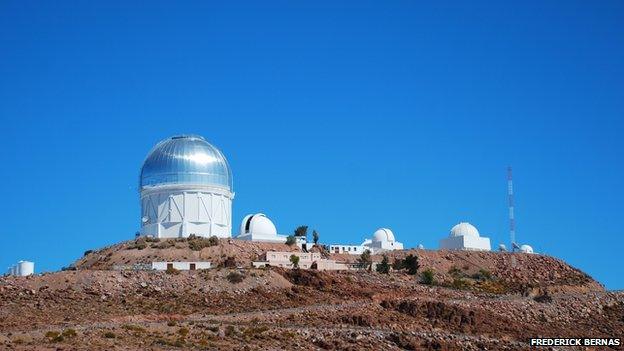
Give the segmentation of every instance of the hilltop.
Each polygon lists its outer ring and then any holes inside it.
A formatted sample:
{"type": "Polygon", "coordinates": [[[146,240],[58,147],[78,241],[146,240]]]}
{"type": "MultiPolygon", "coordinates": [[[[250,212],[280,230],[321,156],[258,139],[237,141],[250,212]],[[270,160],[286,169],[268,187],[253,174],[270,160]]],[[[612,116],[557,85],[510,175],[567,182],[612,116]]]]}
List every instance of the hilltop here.
{"type": "MultiPolygon", "coordinates": [[[[165,242],[129,241],[91,252],[75,262],[75,270],[44,274],[37,277],[0,277],[0,345],[14,350],[188,350],[317,350],[321,349],[348,350],[472,350],[495,349],[518,350],[528,349],[527,338],[536,336],[565,337],[620,337],[624,329],[624,294],[607,292],[600,284],[584,273],[555,258],[538,255],[516,254],[516,267],[510,265],[511,253],[410,250],[390,253],[390,260],[412,254],[418,255],[422,271],[432,269],[435,280],[432,285],[423,284],[420,277],[401,271],[384,274],[366,271],[334,271],[296,270],[278,268],[252,269],[248,263],[267,250],[294,251],[298,248],[284,245],[221,240],[213,246],[202,247],[184,240],[165,242]],[[204,271],[180,272],[122,271],[110,269],[162,259],[199,259],[212,261],[218,268],[204,271]],[[233,256],[238,268],[229,268],[233,256]]],[[[326,255],[332,259],[354,261],[358,256],[326,255]]]]}

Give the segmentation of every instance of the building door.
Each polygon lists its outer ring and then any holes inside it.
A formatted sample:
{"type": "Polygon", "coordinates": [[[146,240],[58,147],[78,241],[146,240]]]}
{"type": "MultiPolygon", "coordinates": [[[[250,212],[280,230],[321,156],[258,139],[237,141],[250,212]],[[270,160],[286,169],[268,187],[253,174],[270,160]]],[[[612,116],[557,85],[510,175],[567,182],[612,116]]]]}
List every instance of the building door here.
{"type": "Polygon", "coordinates": [[[196,270],[196,264],[194,263],[190,263],[189,269],[192,270],[196,270]]]}

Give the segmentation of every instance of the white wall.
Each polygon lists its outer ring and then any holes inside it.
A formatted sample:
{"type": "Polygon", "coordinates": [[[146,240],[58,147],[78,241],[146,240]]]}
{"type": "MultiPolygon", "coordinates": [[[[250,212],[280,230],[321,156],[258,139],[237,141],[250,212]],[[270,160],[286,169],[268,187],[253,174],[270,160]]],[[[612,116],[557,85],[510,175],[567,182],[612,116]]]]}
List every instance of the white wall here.
{"type": "Polygon", "coordinates": [[[141,219],[146,218],[148,222],[142,222],[141,234],[162,238],[187,237],[192,234],[205,237],[215,236],[223,238],[231,237],[232,226],[231,219],[233,193],[225,189],[216,187],[202,187],[188,188],[182,185],[164,185],[141,190],[141,219]]]}
{"type": "Polygon", "coordinates": [[[286,243],[287,237],[282,235],[274,235],[262,233],[247,233],[242,235],[238,236],[234,239],[250,241],[265,242],[282,243],[286,243]]]}
{"type": "Polygon", "coordinates": [[[457,250],[465,250],[486,251],[491,251],[490,239],[486,237],[462,236],[458,236],[456,237],[450,237],[444,238],[440,240],[440,249],[457,250]]]}
{"type": "Polygon", "coordinates": [[[162,271],[166,270],[168,265],[172,264],[174,269],[179,270],[190,270],[190,265],[195,264],[195,270],[204,269],[211,269],[211,262],[179,262],[169,261],[167,262],[152,262],[152,269],[162,271]]]}

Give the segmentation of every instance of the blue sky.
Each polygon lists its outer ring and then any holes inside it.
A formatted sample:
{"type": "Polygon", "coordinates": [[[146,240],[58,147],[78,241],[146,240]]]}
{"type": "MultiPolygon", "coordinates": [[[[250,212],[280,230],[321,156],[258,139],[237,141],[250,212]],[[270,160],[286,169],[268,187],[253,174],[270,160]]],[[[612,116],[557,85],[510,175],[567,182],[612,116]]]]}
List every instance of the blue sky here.
{"type": "Polygon", "coordinates": [[[234,228],[246,213],[264,212],[274,219],[280,232],[287,233],[302,223],[318,230],[324,243],[358,243],[380,226],[389,228],[410,248],[420,243],[431,249],[458,221],[470,221],[495,244],[508,241],[506,194],[506,166],[514,166],[518,242],[531,244],[536,251],[559,257],[588,272],[610,288],[624,288],[624,275],[618,263],[624,243],[621,229],[624,165],[621,135],[624,125],[624,3],[617,1],[430,2],[395,1],[233,2],[39,2],[3,1],[0,5],[0,169],[2,176],[0,268],[22,259],[34,260],[38,271],[56,270],[81,256],[84,251],[132,238],[139,226],[138,173],[146,153],[160,139],[179,133],[199,133],[226,153],[235,174],[234,228]]]}

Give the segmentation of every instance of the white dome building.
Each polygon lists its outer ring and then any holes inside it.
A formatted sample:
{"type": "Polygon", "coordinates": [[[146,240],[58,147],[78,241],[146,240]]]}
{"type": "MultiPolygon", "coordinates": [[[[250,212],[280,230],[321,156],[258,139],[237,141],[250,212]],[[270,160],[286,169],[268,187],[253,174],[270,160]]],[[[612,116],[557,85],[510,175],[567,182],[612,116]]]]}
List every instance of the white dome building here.
{"type": "Polygon", "coordinates": [[[225,156],[215,147],[206,141],[203,137],[195,135],[179,135],[160,141],[148,154],[141,169],[139,189],[141,201],[141,227],[140,234],[163,238],[187,237],[192,234],[205,237],[215,236],[224,238],[231,237],[232,228],[231,223],[232,202],[234,195],[232,184],[232,174],[225,156]]]}
{"type": "Polygon", "coordinates": [[[490,239],[486,237],[481,237],[479,232],[475,226],[467,222],[461,222],[452,228],[448,237],[440,240],[440,249],[455,250],[464,250],[487,251],[491,251],[490,239]]]}
{"type": "Polygon", "coordinates": [[[367,247],[373,253],[377,253],[382,251],[399,250],[403,250],[403,244],[396,241],[393,233],[390,229],[386,228],[381,228],[376,230],[370,240],[366,240],[362,245],[367,247]]]}
{"type": "Polygon", "coordinates": [[[456,225],[451,229],[450,233],[450,237],[459,237],[464,236],[475,237],[479,237],[479,233],[476,227],[475,227],[471,224],[467,222],[460,222],[460,223],[456,225]]]}
{"type": "Polygon", "coordinates": [[[244,217],[240,226],[240,234],[235,239],[268,242],[286,243],[286,236],[278,235],[276,227],[272,221],[263,213],[259,213],[255,214],[250,214],[244,217]]]}
{"type": "Polygon", "coordinates": [[[519,250],[520,250],[521,253],[533,254],[534,253],[533,248],[529,245],[523,244],[525,245],[521,245],[519,250]]]}

